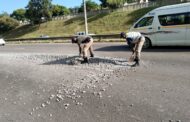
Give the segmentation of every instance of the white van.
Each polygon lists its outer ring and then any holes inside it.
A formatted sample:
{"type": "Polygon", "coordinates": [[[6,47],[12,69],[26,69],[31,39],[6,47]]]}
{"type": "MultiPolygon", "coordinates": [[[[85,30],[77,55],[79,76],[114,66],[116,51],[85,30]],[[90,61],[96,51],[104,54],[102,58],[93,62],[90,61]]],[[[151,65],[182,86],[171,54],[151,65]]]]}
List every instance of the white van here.
{"type": "Polygon", "coordinates": [[[146,39],[146,41],[143,48],[147,48],[151,46],[190,46],[190,3],[182,3],[184,4],[179,4],[161,7],[153,10],[148,13],[138,20],[130,29],[130,31],[136,31],[140,32],[145,35],[146,39]]]}
{"type": "Polygon", "coordinates": [[[4,39],[0,38],[0,45],[4,46],[5,44],[5,43],[4,39]]]}

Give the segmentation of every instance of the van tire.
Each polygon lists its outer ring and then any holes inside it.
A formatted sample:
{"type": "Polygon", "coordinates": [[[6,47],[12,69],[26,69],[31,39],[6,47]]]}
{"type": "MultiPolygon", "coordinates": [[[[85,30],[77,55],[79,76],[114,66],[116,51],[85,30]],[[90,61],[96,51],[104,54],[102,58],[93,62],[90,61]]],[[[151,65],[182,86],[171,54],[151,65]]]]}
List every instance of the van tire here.
{"type": "Polygon", "coordinates": [[[146,49],[151,47],[152,46],[151,41],[149,38],[145,37],[145,43],[144,41],[143,49],[146,49]]]}

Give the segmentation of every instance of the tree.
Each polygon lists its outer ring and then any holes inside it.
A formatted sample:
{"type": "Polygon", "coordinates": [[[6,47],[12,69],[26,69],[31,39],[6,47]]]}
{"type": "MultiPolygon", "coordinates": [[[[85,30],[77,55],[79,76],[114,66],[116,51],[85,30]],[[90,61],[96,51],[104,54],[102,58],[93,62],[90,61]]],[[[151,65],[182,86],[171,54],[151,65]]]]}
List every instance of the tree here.
{"type": "Polygon", "coordinates": [[[114,6],[119,7],[124,4],[127,0],[107,0],[107,2],[111,5],[116,5],[114,6]]]}
{"type": "Polygon", "coordinates": [[[6,12],[2,12],[0,15],[0,17],[7,16],[8,16],[10,15],[6,12]]]}
{"type": "Polygon", "coordinates": [[[30,0],[26,8],[26,17],[30,20],[32,24],[38,24],[45,20],[46,21],[51,19],[52,18],[51,11],[52,6],[51,4],[51,0],[30,0]]]}
{"type": "Polygon", "coordinates": [[[70,10],[64,6],[58,5],[53,5],[52,8],[52,16],[57,16],[66,15],[70,14],[70,10]]]}
{"type": "Polygon", "coordinates": [[[14,11],[13,12],[10,16],[15,19],[21,21],[27,20],[26,19],[25,15],[26,11],[25,9],[18,9],[14,11]]]}
{"type": "Polygon", "coordinates": [[[69,8],[70,12],[74,14],[78,13],[80,8],[80,7],[77,6],[73,8],[69,8]]]}
{"type": "Polygon", "coordinates": [[[10,30],[15,28],[19,25],[18,21],[14,20],[16,19],[11,18],[8,16],[1,16],[0,19],[0,33],[3,33],[10,30]]]}
{"type": "Polygon", "coordinates": [[[103,7],[108,7],[112,9],[113,9],[123,6],[125,2],[130,1],[128,0],[100,0],[102,8],[103,7]]]}
{"type": "Polygon", "coordinates": [[[100,0],[101,4],[101,7],[104,8],[108,7],[109,5],[107,2],[107,0],[100,0]]]}
{"type": "MultiPolygon", "coordinates": [[[[86,3],[86,10],[89,11],[98,10],[100,7],[97,3],[90,0],[87,0],[86,3]]],[[[84,10],[83,11],[84,7],[84,4],[82,3],[79,9],[79,12],[83,12],[84,10]]]]}

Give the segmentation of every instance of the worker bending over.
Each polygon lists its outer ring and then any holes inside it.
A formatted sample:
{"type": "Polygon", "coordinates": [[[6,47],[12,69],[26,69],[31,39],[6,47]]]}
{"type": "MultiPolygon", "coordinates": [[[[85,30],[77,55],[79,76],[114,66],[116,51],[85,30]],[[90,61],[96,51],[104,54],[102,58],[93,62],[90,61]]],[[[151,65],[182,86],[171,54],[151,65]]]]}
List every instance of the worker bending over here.
{"type": "Polygon", "coordinates": [[[79,56],[83,56],[83,60],[84,59],[81,63],[81,64],[85,63],[89,63],[88,58],[88,54],[87,56],[88,49],[90,53],[90,57],[94,57],[92,46],[93,44],[93,38],[91,36],[85,35],[80,35],[82,36],[78,36],[72,37],[72,43],[77,43],[79,48],[79,56]]]}
{"type": "Polygon", "coordinates": [[[140,61],[141,51],[145,41],[145,38],[141,33],[137,32],[132,32],[124,33],[126,32],[121,32],[120,36],[121,38],[125,38],[129,46],[132,50],[132,54],[130,58],[130,62],[131,60],[136,62],[135,63],[134,65],[131,66],[138,66],[140,65],[140,61]]]}

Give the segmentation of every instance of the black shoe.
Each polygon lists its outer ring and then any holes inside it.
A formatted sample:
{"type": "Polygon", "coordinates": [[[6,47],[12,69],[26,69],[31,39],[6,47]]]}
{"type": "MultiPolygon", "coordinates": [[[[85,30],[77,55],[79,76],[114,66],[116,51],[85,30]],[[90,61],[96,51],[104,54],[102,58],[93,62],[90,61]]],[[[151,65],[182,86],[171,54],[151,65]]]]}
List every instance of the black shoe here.
{"type": "Polygon", "coordinates": [[[94,53],[93,55],[92,53],[90,57],[94,57],[94,53]]]}
{"type": "Polygon", "coordinates": [[[136,62],[135,64],[131,65],[131,67],[136,67],[137,66],[136,62]]]}
{"type": "Polygon", "coordinates": [[[135,62],[136,63],[130,66],[132,67],[140,66],[139,60],[137,59],[134,60],[135,62]]]}
{"type": "Polygon", "coordinates": [[[80,63],[82,64],[89,63],[88,58],[84,58],[84,60],[80,63]]]}
{"type": "Polygon", "coordinates": [[[137,57],[134,59],[134,62],[138,62],[139,61],[137,57]]]}
{"type": "Polygon", "coordinates": [[[136,61],[136,66],[140,66],[139,60],[137,63],[136,61]]]}

